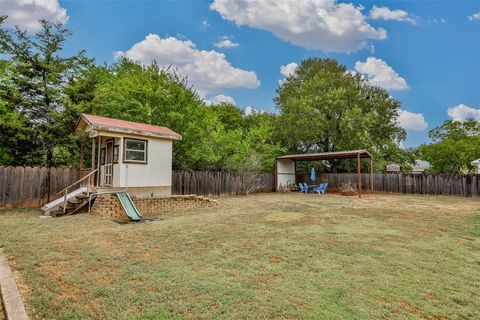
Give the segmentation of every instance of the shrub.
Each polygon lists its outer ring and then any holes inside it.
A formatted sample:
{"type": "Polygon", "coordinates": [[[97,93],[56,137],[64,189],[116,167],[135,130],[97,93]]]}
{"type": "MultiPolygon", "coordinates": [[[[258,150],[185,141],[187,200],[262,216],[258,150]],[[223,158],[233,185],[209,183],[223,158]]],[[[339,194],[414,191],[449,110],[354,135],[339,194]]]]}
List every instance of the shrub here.
{"type": "Polygon", "coordinates": [[[339,186],[340,191],[343,193],[349,193],[356,192],[356,186],[349,181],[350,182],[344,183],[343,183],[340,185],[339,186]]]}

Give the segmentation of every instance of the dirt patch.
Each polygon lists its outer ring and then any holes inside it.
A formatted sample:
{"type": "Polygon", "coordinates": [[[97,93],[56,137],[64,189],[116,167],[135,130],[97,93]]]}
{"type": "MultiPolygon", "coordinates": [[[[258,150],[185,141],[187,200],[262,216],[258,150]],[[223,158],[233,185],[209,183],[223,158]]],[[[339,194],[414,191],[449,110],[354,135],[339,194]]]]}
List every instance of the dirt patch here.
{"type": "Polygon", "coordinates": [[[270,258],[270,262],[274,263],[278,263],[284,260],[282,257],[278,256],[271,256],[270,258]]]}
{"type": "Polygon", "coordinates": [[[417,308],[408,302],[402,300],[401,305],[403,309],[408,311],[412,314],[421,319],[426,319],[426,316],[417,308]]]}

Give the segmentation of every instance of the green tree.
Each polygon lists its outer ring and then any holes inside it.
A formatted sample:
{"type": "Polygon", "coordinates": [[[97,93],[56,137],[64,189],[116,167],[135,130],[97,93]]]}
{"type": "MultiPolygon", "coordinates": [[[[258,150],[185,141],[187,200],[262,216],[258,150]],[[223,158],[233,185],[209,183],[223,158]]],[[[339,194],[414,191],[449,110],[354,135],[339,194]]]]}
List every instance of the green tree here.
{"type": "Polygon", "coordinates": [[[189,85],[187,79],[181,77],[171,70],[163,70],[155,63],[143,66],[127,59],[121,59],[108,68],[108,73],[103,74],[95,90],[95,95],[88,108],[93,113],[106,116],[168,127],[182,135],[183,140],[179,142],[174,142],[174,148],[173,167],[179,169],[207,169],[218,160],[217,153],[214,146],[223,129],[216,116],[189,85]]]}
{"type": "Polygon", "coordinates": [[[218,165],[219,169],[226,170],[239,170],[243,172],[273,172],[275,159],[279,155],[286,151],[275,139],[275,126],[274,122],[275,116],[270,114],[259,114],[257,115],[244,116],[242,120],[242,127],[237,129],[224,132],[219,140],[217,149],[220,153],[218,165]]]}
{"type": "MultiPolygon", "coordinates": [[[[9,107],[3,100],[4,99],[0,97],[0,165],[22,165],[26,160],[25,156],[27,151],[34,146],[29,139],[32,133],[28,126],[25,118],[16,110],[9,107]]],[[[4,95],[0,91],[0,96],[4,95]]]]}
{"type": "MultiPolygon", "coordinates": [[[[0,165],[15,165],[22,164],[25,160],[26,151],[34,146],[30,141],[30,137],[32,133],[28,126],[26,119],[22,114],[12,106],[7,103],[8,96],[5,89],[6,85],[10,80],[6,72],[9,68],[9,60],[0,59],[0,165]]],[[[8,35],[3,28],[0,28],[0,39],[8,38],[8,35]]],[[[0,46],[0,55],[5,55],[5,50],[4,46],[0,46]]],[[[6,18],[7,17],[0,17],[0,27],[6,18]]]]}
{"type": "Polygon", "coordinates": [[[480,123],[474,120],[470,120],[463,122],[448,120],[441,125],[429,132],[429,136],[434,143],[421,145],[417,150],[419,155],[425,160],[429,161],[432,165],[431,171],[439,173],[463,173],[471,171],[473,169],[470,164],[473,160],[480,158],[480,123]]]}
{"type": "Polygon", "coordinates": [[[56,162],[55,155],[66,145],[71,144],[70,136],[74,123],[71,118],[65,116],[66,105],[68,100],[66,89],[71,83],[82,76],[82,72],[92,64],[92,60],[85,57],[84,51],[80,51],[75,56],[66,57],[62,55],[64,43],[72,33],[60,24],[54,24],[41,20],[42,30],[33,35],[17,28],[13,31],[2,26],[0,34],[0,45],[4,54],[8,59],[8,63],[2,75],[2,99],[9,109],[11,114],[18,114],[25,118],[31,131],[31,140],[34,146],[28,153],[28,159],[25,164],[53,166],[63,164],[56,162]]]}
{"type": "MultiPolygon", "coordinates": [[[[291,152],[325,152],[360,149],[367,149],[375,155],[379,167],[388,161],[397,161],[404,158],[398,144],[406,137],[405,130],[398,126],[397,121],[400,106],[399,102],[395,100],[383,89],[372,86],[359,75],[349,73],[345,66],[332,59],[309,58],[303,61],[296,70],[294,74],[288,77],[277,89],[277,95],[274,100],[280,112],[277,129],[279,141],[291,152]]],[[[349,162],[335,160],[329,162],[329,169],[335,171],[350,167],[349,162]]]]}
{"type": "Polygon", "coordinates": [[[241,111],[237,106],[229,104],[220,104],[218,105],[214,105],[210,106],[210,110],[217,116],[219,120],[223,125],[225,130],[229,131],[231,130],[235,130],[243,128],[245,123],[244,118],[241,111]]]}

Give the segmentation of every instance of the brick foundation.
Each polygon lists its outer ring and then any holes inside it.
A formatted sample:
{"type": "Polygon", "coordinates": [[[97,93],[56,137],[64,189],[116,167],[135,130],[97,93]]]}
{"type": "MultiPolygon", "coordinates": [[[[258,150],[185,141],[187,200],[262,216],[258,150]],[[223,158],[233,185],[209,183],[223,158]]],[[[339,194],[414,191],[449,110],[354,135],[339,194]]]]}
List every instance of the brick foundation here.
{"type": "MultiPolygon", "coordinates": [[[[146,217],[153,216],[157,216],[163,214],[197,208],[208,207],[215,205],[218,201],[203,197],[192,195],[177,195],[175,196],[171,196],[148,198],[141,198],[131,197],[134,203],[142,216],[146,217]]],[[[97,196],[91,210],[92,214],[108,218],[128,221],[128,217],[125,213],[117,196],[109,194],[102,194],[97,196]]]]}
{"type": "Polygon", "coordinates": [[[101,194],[96,197],[94,204],[91,209],[91,214],[113,219],[128,220],[128,218],[125,213],[117,196],[109,194],[101,194]]]}

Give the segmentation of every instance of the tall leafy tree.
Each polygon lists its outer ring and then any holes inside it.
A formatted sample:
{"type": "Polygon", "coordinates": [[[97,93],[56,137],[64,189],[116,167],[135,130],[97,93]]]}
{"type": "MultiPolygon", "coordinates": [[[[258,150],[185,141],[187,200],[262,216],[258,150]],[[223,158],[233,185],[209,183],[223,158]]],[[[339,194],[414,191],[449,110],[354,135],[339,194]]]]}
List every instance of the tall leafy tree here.
{"type": "Polygon", "coordinates": [[[29,150],[34,147],[29,138],[31,137],[32,133],[27,123],[26,118],[21,115],[18,111],[10,107],[3,99],[4,93],[0,88],[0,165],[21,165],[29,159],[26,156],[29,150]]]}
{"type": "Polygon", "coordinates": [[[187,79],[179,76],[172,70],[163,70],[155,63],[145,66],[136,63],[127,59],[121,59],[109,68],[109,72],[104,74],[95,90],[95,96],[90,105],[89,109],[94,113],[126,120],[141,122],[168,127],[182,135],[184,140],[174,143],[174,167],[181,169],[207,169],[218,160],[216,151],[213,146],[221,133],[222,128],[219,124],[217,116],[209,109],[189,85],[187,79]]]}
{"type": "Polygon", "coordinates": [[[470,163],[474,160],[480,158],[480,122],[473,120],[462,122],[447,120],[441,125],[429,132],[429,136],[434,143],[421,145],[417,150],[420,156],[425,160],[429,161],[432,165],[431,171],[439,173],[457,173],[473,171],[470,163]]]}
{"type": "MultiPolygon", "coordinates": [[[[351,74],[345,67],[333,59],[310,58],[303,61],[292,75],[287,78],[277,89],[277,95],[274,100],[281,114],[278,120],[278,138],[290,152],[325,152],[360,149],[367,149],[373,153],[377,159],[385,161],[397,161],[402,157],[399,143],[404,139],[406,134],[404,130],[398,126],[397,121],[400,106],[399,102],[395,100],[383,89],[372,86],[359,75],[351,74]]],[[[331,170],[335,171],[349,164],[335,160],[330,162],[329,166],[331,170]]],[[[383,161],[377,161],[378,165],[383,165],[383,161]]]]}
{"type": "Polygon", "coordinates": [[[241,111],[237,106],[225,103],[210,106],[209,110],[215,114],[223,125],[226,130],[234,130],[241,129],[245,123],[244,118],[241,111]]]}
{"type": "Polygon", "coordinates": [[[45,165],[49,167],[64,163],[55,163],[55,151],[64,145],[72,142],[65,139],[73,128],[72,120],[64,115],[68,99],[66,88],[76,79],[81,77],[81,73],[92,64],[92,60],[85,57],[85,51],[80,51],[75,55],[67,57],[62,55],[63,45],[72,32],[59,24],[54,24],[41,20],[42,28],[35,36],[17,28],[13,31],[2,27],[0,34],[0,45],[9,62],[2,75],[2,81],[3,99],[7,106],[25,118],[32,132],[31,139],[37,147],[31,150],[28,164],[45,165]]]}
{"type": "Polygon", "coordinates": [[[220,153],[217,165],[219,169],[224,170],[259,171],[264,172],[273,172],[274,168],[274,159],[279,155],[286,151],[275,139],[275,116],[270,114],[255,114],[257,115],[244,116],[241,122],[241,127],[225,131],[218,141],[217,151],[220,153]]]}
{"type": "MultiPolygon", "coordinates": [[[[10,66],[10,62],[4,59],[0,59],[0,165],[14,165],[23,164],[25,160],[26,151],[33,147],[30,141],[31,131],[28,126],[26,119],[15,107],[7,103],[8,96],[6,86],[10,79],[6,72],[10,66]]],[[[0,28],[0,39],[7,39],[10,37],[3,28],[0,28]]],[[[0,45],[0,56],[5,56],[5,47],[0,45]]],[[[0,17],[0,27],[6,18],[7,17],[0,17]]]]}

